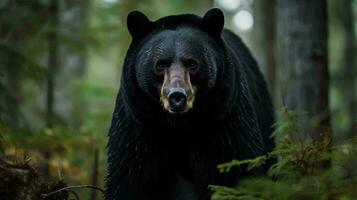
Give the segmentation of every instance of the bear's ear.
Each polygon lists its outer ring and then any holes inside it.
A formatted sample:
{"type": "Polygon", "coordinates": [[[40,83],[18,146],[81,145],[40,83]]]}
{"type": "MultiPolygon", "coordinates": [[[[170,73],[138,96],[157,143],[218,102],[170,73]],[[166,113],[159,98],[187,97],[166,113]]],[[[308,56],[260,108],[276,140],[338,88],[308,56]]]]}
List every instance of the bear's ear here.
{"type": "Polygon", "coordinates": [[[138,11],[133,11],[131,12],[130,12],[127,18],[127,27],[131,35],[134,40],[138,40],[141,39],[151,32],[154,28],[154,24],[142,13],[138,11]]]}
{"type": "Polygon", "coordinates": [[[220,36],[224,26],[224,17],[223,13],[220,9],[216,8],[214,8],[210,10],[203,16],[201,23],[202,26],[205,31],[209,34],[215,38],[220,38],[220,36]]]}

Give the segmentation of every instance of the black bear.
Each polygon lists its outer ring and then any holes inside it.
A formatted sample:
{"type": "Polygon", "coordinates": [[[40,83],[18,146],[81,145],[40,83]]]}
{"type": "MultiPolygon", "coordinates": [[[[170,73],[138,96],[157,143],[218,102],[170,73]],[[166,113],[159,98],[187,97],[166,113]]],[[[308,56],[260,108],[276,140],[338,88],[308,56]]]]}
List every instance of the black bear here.
{"type": "MultiPolygon", "coordinates": [[[[235,185],[238,179],[247,176],[248,172],[242,168],[233,170],[229,173],[219,173],[216,165],[236,159],[247,159],[262,155],[272,150],[274,143],[270,135],[272,131],[273,116],[272,105],[264,79],[258,68],[257,63],[239,37],[224,28],[224,16],[220,9],[211,9],[202,17],[189,14],[165,17],[151,22],[142,12],[134,11],[128,15],[127,26],[132,38],[124,63],[120,87],[109,133],[108,152],[108,174],[106,182],[106,200],[160,200],[185,199],[208,200],[211,194],[208,185],[235,185]]],[[[271,163],[267,164],[252,174],[262,174],[271,163]]]]}

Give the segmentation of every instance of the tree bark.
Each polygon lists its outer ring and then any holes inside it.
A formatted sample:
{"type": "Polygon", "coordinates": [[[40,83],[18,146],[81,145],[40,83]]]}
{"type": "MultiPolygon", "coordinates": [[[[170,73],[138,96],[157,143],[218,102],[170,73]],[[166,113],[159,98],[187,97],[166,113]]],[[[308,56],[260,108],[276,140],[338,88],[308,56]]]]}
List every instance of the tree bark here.
{"type": "Polygon", "coordinates": [[[54,102],[54,89],[55,85],[54,80],[54,75],[58,67],[58,31],[57,33],[58,27],[58,15],[59,13],[58,8],[58,4],[56,0],[51,0],[50,5],[49,11],[50,15],[49,19],[51,30],[48,35],[48,46],[49,44],[48,63],[49,73],[46,78],[47,85],[46,104],[46,125],[49,129],[53,126],[54,114],[53,108],[54,102]]]}
{"type": "Polygon", "coordinates": [[[356,80],[357,72],[356,67],[357,69],[355,57],[356,56],[355,51],[354,21],[353,10],[353,0],[345,0],[339,3],[343,4],[342,5],[341,14],[342,27],[344,32],[345,38],[345,48],[343,62],[343,78],[341,81],[342,85],[341,89],[343,93],[343,99],[345,99],[347,103],[347,110],[350,124],[349,131],[349,136],[352,137],[357,135],[357,114],[356,91],[356,80]]]}
{"type": "Polygon", "coordinates": [[[276,3],[275,0],[267,1],[254,1],[253,7],[254,23],[253,36],[254,46],[253,46],[255,57],[265,77],[269,87],[271,96],[275,97],[275,83],[276,59],[275,55],[276,47],[275,43],[276,29],[276,24],[275,7],[276,3]]]}
{"type": "MultiPolygon", "coordinates": [[[[91,185],[93,186],[97,186],[98,184],[98,180],[99,164],[99,150],[97,147],[94,152],[94,158],[93,165],[92,178],[91,185]]],[[[97,191],[92,189],[91,194],[90,200],[96,200],[97,198],[97,191]]]]}
{"type": "Polygon", "coordinates": [[[327,58],[327,15],[326,0],[292,0],[288,1],[284,0],[278,0],[278,42],[280,63],[282,82],[281,81],[284,102],[288,108],[296,110],[303,110],[309,113],[300,118],[303,127],[301,130],[305,135],[310,134],[313,139],[320,140],[321,127],[330,125],[329,101],[328,96],[329,82],[329,78],[327,58]]]}

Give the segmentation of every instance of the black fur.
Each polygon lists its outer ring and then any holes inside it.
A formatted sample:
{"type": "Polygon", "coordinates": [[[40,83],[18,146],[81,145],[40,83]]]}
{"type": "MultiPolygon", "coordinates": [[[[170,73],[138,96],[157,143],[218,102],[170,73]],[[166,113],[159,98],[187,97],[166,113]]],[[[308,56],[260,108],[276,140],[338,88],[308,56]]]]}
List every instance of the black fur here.
{"type": "MultiPolygon", "coordinates": [[[[193,15],[182,15],[165,17],[151,23],[145,16],[137,12],[128,16],[128,27],[133,39],[124,63],[121,85],[117,98],[111,126],[109,133],[108,154],[108,174],[106,185],[107,189],[106,200],[144,200],[195,199],[204,200],[209,199],[210,195],[207,185],[233,185],[241,178],[250,174],[242,168],[233,170],[229,173],[219,173],[216,166],[221,163],[227,162],[233,159],[244,159],[253,158],[271,151],[274,146],[273,139],[269,137],[272,131],[273,115],[272,106],[265,82],[259,70],[256,62],[240,38],[228,30],[223,30],[223,16],[220,10],[212,9],[203,18],[193,15]],[[152,56],[160,56],[176,52],[200,58],[207,68],[202,67],[199,75],[193,80],[197,86],[197,96],[192,111],[186,114],[176,117],[172,117],[163,110],[156,90],[160,83],[160,79],[151,74],[152,56]],[[164,52],[155,53],[154,46],[163,43],[164,52]],[[175,44],[183,46],[179,51],[171,50],[176,48],[175,44]],[[203,44],[204,50],[199,46],[203,44]],[[136,30],[137,25],[141,28],[136,30]]],[[[263,173],[272,164],[268,162],[262,169],[252,172],[256,174],[263,173]]]]}

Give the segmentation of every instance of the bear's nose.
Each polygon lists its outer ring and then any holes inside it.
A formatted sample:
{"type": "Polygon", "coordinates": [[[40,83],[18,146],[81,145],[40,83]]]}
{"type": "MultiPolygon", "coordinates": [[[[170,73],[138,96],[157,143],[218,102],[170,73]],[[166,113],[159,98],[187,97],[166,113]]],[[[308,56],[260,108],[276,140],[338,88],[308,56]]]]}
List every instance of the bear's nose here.
{"type": "Polygon", "coordinates": [[[187,101],[187,95],[185,89],[181,88],[171,88],[169,91],[168,95],[168,99],[170,106],[173,112],[174,111],[182,111],[185,109],[187,101]]]}

